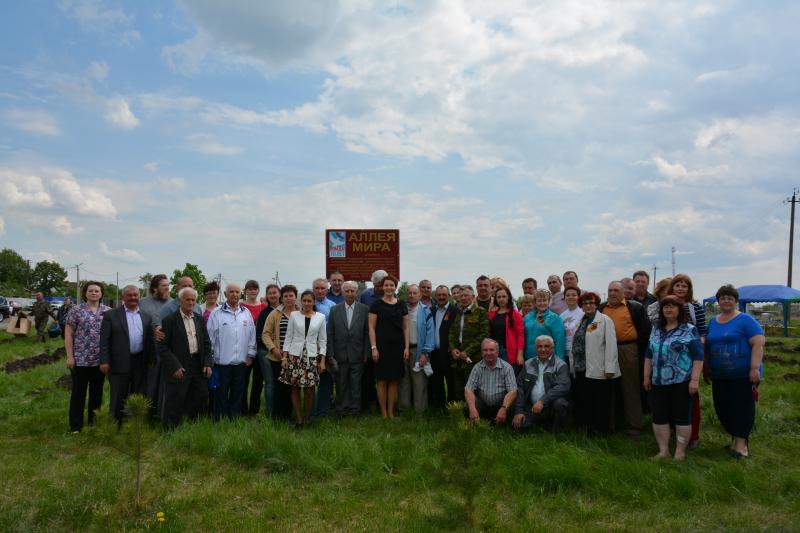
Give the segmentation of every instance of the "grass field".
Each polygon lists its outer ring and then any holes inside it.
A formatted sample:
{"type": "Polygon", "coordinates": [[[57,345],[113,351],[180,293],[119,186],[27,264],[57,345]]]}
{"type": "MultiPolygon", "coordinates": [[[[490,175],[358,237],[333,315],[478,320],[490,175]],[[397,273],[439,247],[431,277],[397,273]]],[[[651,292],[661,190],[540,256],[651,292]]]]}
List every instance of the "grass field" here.
{"type": "MultiPolygon", "coordinates": [[[[109,437],[102,428],[73,435],[67,433],[68,391],[55,383],[65,372],[64,360],[17,373],[0,375],[0,531],[164,530],[177,531],[401,530],[406,531],[477,530],[633,530],[637,531],[716,530],[725,531],[800,530],[800,382],[783,378],[787,374],[800,374],[800,344],[799,340],[768,339],[766,370],[749,460],[733,461],[722,449],[728,442],[714,416],[709,386],[703,387],[702,445],[682,463],[648,461],[656,449],[651,433],[632,441],[624,436],[590,439],[574,433],[557,440],[543,433],[520,436],[487,427],[466,425],[455,410],[447,417],[404,417],[390,424],[372,416],[361,420],[325,421],[301,432],[257,418],[216,425],[206,422],[187,425],[170,434],[148,430],[141,505],[134,505],[134,461],[118,450],[127,435],[109,437]],[[164,513],[164,522],[157,522],[157,512],[164,513]]],[[[43,346],[28,339],[0,344],[0,363],[41,353],[43,346]]],[[[60,344],[49,340],[47,346],[51,351],[60,344]]]]}

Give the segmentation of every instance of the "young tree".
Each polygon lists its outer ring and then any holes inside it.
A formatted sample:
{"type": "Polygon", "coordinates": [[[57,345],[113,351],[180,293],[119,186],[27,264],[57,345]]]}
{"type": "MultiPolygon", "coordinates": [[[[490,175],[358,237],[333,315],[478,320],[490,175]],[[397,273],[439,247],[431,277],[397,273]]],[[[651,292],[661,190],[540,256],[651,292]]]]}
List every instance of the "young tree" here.
{"type": "Polygon", "coordinates": [[[198,292],[202,292],[203,287],[207,281],[205,276],[197,265],[186,263],[184,268],[181,270],[175,269],[170,280],[171,288],[172,286],[170,293],[172,298],[177,298],[177,292],[175,288],[177,284],[178,279],[185,276],[190,277],[193,281],[194,287],[198,292]]]}
{"type": "Polygon", "coordinates": [[[150,296],[149,290],[151,281],[154,276],[155,275],[148,272],[137,278],[141,284],[142,290],[142,296],[150,296]]]}

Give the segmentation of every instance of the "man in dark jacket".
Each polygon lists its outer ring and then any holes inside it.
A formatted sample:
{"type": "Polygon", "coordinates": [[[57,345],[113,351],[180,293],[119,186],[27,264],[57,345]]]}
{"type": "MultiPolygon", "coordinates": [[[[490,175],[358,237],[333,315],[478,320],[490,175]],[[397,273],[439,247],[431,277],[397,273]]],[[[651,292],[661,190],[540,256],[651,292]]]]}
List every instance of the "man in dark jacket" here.
{"type": "Polygon", "coordinates": [[[213,364],[211,342],[202,316],[193,311],[198,294],[193,288],[185,287],[178,293],[179,309],[162,320],[162,329],[165,336],[158,346],[161,363],[161,370],[165,385],[164,408],[164,424],[166,428],[173,428],[179,425],[183,418],[196,418],[203,409],[208,397],[207,383],[213,364]]]}
{"type": "Polygon", "coordinates": [[[447,285],[439,285],[435,291],[434,301],[431,310],[434,321],[434,348],[430,355],[430,361],[433,371],[428,382],[428,389],[429,401],[432,408],[441,412],[446,408],[446,400],[454,401],[452,394],[453,390],[452,373],[450,366],[451,360],[448,335],[457,313],[456,307],[450,303],[450,293],[447,285]],[[446,399],[445,392],[445,379],[450,397],[446,399]]]}
{"type": "Polygon", "coordinates": [[[124,416],[125,402],[130,394],[146,394],[147,386],[147,369],[155,364],[155,355],[154,332],[150,317],[139,310],[139,287],[128,285],[122,289],[123,306],[108,311],[104,314],[101,325],[100,344],[100,371],[109,377],[110,389],[110,400],[109,411],[121,426],[124,416]]]}
{"type": "Polygon", "coordinates": [[[558,357],[554,357],[554,342],[551,336],[541,335],[535,341],[537,357],[528,360],[517,377],[518,388],[516,414],[511,422],[515,429],[526,429],[536,425],[548,427],[555,433],[563,431],[569,410],[570,379],[569,370],[566,363],[558,357]]]}
{"type": "Polygon", "coordinates": [[[608,301],[600,305],[599,311],[610,317],[615,324],[619,365],[621,374],[620,383],[626,432],[630,436],[638,436],[642,429],[642,414],[641,391],[644,355],[648,345],[651,327],[645,308],[636,301],[625,300],[622,283],[614,280],[608,287],[608,301]]]}

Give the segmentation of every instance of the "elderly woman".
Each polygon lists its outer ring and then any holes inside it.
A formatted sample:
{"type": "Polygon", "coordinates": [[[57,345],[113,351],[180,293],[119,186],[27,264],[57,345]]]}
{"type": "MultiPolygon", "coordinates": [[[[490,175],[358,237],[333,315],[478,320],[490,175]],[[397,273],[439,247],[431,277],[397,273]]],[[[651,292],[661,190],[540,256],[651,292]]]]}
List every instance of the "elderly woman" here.
{"type": "Polygon", "coordinates": [[[765,337],[763,329],[753,317],[738,310],[739,292],[731,285],[724,285],[717,291],[716,296],[721,312],[709,322],[707,341],[709,355],[707,362],[712,382],[712,392],[715,410],[720,423],[734,440],[729,452],[737,459],[749,456],[749,436],[755,420],[755,393],[761,379],[761,366],[764,353],[765,337]]]}
{"type": "Polygon", "coordinates": [[[71,433],[80,433],[84,424],[83,411],[86,403],[87,389],[88,387],[88,424],[93,425],[95,411],[101,407],[104,382],[104,375],[100,370],[100,334],[103,314],[110,308],[101,303],[104,287],[101,282],[88,281],[83,284],[81,291],[84,302],[71,310],[66,320],[65,337],[65,349],[67,356],[67,367],[71,370],[72,382],[69,411],[69,422],[71,433]]]}
{"type": "Polygon", "coordinates": [[[393,419],[399,383],[404,374],[404,362],[408,360],[410,355],[410,339],[408,310],[406,304],[396,299],[397,279],[391,275],[384,277],[380,284],[383,297],[372,304],[368,317],[368,326],[372,358],[375,364],[375,375],[378,382],[377,393],[382,417],[393,419]]]}
{"type": "Polygon", "coordinates": [[[498,343],[499,351],[499,357],[512,365],[516,374],[522,366],[524,354],[524,328],[523,317],[513,306],[513,298],[507,286],[500,286],[494,293],[493,306],[489,311],[490,337],[498,343]]]}
{"type": "Polygon", "coordinates": [[[324,314],[315,311],[315,298],[312,290],[305,290],[301,296],[301,310],[292,312],[289,319],[282,352],[282,371],[279,378],[281,382],[291,387],[291,400],[295,415],[297,430],[309,424],[314,402],[314,391],[319,382],[319,373],[325,370],[325,357],[327,345],[327,336],[324,314]],[[301,388],[304,393],[302,409],[300,394],[301,388]]]}
{"type": "MultiPolygon", "coordinates": [[[[269,351],[263,340],[263,332],[268,316],[277,308],[280,303],[280,288],[275,284],[269,284],[266,289],[265,293],[266,306],[259,314],[256,320],[256,329],[257,349],[256,360],[261,371],[263,382],[265,409],[265,415],[270,418],[274,405],[274,397],[275,385],[278,375],[273,375],[272,370],[268,356],[269,351]]],[[[251,407],[254,403],[251,395],[251,407]]],[[[276,360],[280,361],[280,355],[276,360]]]]}
{"type": "Polygon", "coordinates": [[[600,299],[599,295],[593,292],[587,292],[577,298],[583,314],[572,336],[570,363],[570,370],[573,380],[573,397],[575,421],[577,427],[587,427],[590,434],[603,434],[608,433],[613,410],[614,380],[621,375],[618,358],[615,326],[612,319],[598,310],[600,299]]]}
{"type": "MultiPolygon", "coordinates": [[[[685,309],[688,322],[694,325],[697,329],[702,343],[705,343],[708,330],[706,323],[706,314],[703,306],[694,300],[692,281],[688,275],[684,274],[678,274],[672,278],[668,294],[676,296],[685,309]]],[[[691,421],[692,431],[689,446],[690,449],[697,448],[699,441],[699,436],[701,416],[700,398],[699,394],[695,394],[692,403],[692,410],[691,421]]]]}
{"type": "Polygon", "coordinates": [[[683,460],[691,434],[690,416],[691,404],[698,391],[699,380],[703,365],[703,348],[697,328],[687,321],[687,314],[682,302],[675,296],[669,295],[661,300],[657,326],[652,329],[644,363],[644,388],[648,391],[651,404],[653,429],[660,452],[653,459],[664,459],[669,458],[670,425],[675,427],[676,437],[675,460],[683,460]]]}
{"type": "Polygon", "coordinates": [[[549,308],[551,294],[548,290],[538,289],[534,292],[535,304],[535,312],[528,313],[524,318],[525,342],[524,358],[526,360],[536,357],[535,342],[539,336],[544,335],[552,337],[554,341],[554,354],[563,361],[567,361],[565,352],[566,340],[565,330],[561,317],[549,308]]]}

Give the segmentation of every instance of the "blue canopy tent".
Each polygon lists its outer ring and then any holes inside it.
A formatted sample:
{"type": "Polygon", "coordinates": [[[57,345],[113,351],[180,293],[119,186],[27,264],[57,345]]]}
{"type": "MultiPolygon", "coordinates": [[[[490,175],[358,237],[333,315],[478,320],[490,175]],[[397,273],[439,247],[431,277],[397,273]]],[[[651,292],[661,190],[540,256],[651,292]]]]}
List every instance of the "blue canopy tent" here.
{"type": "MultiPolygon", "coordinates": [[[[746,305],[749,303],[781,303],[783,310],[784,337],[788,337],[789,307],[792,302],[800,302],[800,290],[781,285],[749,285],[736,288],[740,294],[739,303],[739,307],[742,312],[746,312],[746,305]]],[[[704,299],[704,304],[717,302],[714,296],[704,299]]]]}

